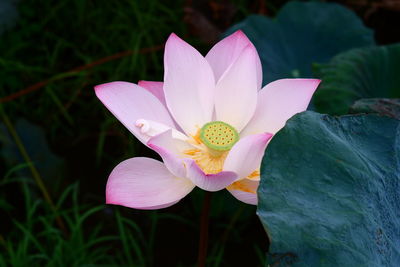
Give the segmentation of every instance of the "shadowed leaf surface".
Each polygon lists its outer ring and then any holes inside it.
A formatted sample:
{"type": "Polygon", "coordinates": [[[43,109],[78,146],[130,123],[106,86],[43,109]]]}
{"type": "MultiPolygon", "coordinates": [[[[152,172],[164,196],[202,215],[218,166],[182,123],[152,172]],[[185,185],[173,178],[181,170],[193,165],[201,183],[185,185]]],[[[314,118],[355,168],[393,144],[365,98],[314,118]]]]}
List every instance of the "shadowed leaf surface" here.
{"type": "Polygon", "coordinates": [[[262,178],[259,190],[259,201],[258,214],[271,239],[270,253],[290,253],[296,260],[292,266],[400,266],[400,138],[400,122],[394,119],[375,115],[362,115],[335,117],[309,112],[304,112],[293,117],[282,130],[275,135],[268,147],[261,166],[262,178]]]}
{"type": "MultiPolygon", "coordinates": [[[[40,173],[47,181],[55,184],[59,183],[60,173],[63,169],[64,163],[62,159],[51,151],[46,138],[44,130],[39,126],[33,124],[24,119],[19,119],[15,125],[15,128],[20,139],[28,154],[40,173]]],[[[10,166],[24,163],[24,160],[15,142],[5,126],[0,123],[0,145],[1,143],[0,155],[10,166]]],[[[18,171],[22,175],[29,175],[29,169],[25,168],[18,171]]]]}
{"type": "Polygon", "coordinates": [[[18,17],[18,14],[15,1],[11,0],[3,0],[1,1],[0,2],[0,36],[6,30],[13,26],[18,17]]]}
{"type": "Polygon", "coordinates": [[[259,52],[263,68],[263,80],[264,84],[280,78],[296,77],[312,77],[312,63],[316,62],[321,63],[329,61],[335,54],[349,49],[374,44],[372,31],[365,27],[360,19],[351,11],[340,5],[331,3],[315,3],[289,2],[280,11],[275,19],[256,15],[250,16],[230,29],[224,34],[227,35],[238,29],[242,29],[254,44],[259,52]],[[338,31],[337,25],[346,25],[338,31]]]}
{"type": "Polygon", "coordinates": [[[370,113],[383,115],[386,116],[398,119],[400,120],[400,99],[395,99],[375,98],[369,99],[361,99],[357,101],[352,105],[350,109],[350,113],[365,113],[370,114],[370,113]]]}
{"type": "Polygon", "coordinates": [[[382,97],[391,98],[400,97],[400,77],[399,73],[400,67],[400,44],[386,46],[355,49],[338,55],[333,58],[330,63],[316,66],[316,70],[317,76],[321,78],[322,82],[315,96],[314,101],[316,107],[319,112],[334,114],[346,114],[353,101],[363,98],[371,98],[382,97]]]}

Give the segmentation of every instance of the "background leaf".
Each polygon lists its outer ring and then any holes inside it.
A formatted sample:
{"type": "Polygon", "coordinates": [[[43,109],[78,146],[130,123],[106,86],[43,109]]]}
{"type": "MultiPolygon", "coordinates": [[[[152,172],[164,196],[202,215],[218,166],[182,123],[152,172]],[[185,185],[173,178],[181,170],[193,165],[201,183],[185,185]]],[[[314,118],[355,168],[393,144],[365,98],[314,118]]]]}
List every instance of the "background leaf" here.
{"type": "Polygon", "coordinates": [[[372,115],[363,115],[336,117],[309,112],[304,112],[293,117],[281,131],[277,133],[267,148],[261,167],[262,179],[258,192],[259,196],[258,214],[271,239],[270,252],[285,254],[295,261],[292,266],[400,266],[400,122],[394,119],[372,115]]]}
{"type": "Polygon", "coordinates": [[[275,19],[257,15],[250,16],[230,29],[224,34],[227,35],[239,29],[243,30],[254,44],[259,52],[263,68],[263,80],[264,84],[280,78],[297,77],[312,77],[312,63],[317,62],[321,63],[325,62],[338,53],[353,48],[374,44],[372,31],[364,26],[361,20],[350,10],[337,4],[311,2],[307,3],[299,2],[289,2],[280,11],[275,19]],[[337,25],[346,25],[339,29],[337,25]]]}
{"type": "Polygon", "coordinates": [[[369,99],[361,99],[357,101],[352,105],[350,109],[350,113],[365,113],[370,114],[370,113],[383,115],[386,116],[398,119],[400,120],[400,99],[395,99],[375,98],[369,99]]]}
{"type": "Polygon", "coordinates": [[[14,25],[15,21],[17,20],[18,14],[16,6],[17,1],[13,0],[3,0],[1,1],[0,2],[0,35],[6,30],[14,25]]]}
{"type": "Polygon", "coordinates": [[[320,65],[315,68],[317,76],[321,78],[322,82],[314,98],[314,104],[319,112],[334,114],[346,114],[353,101],[363,98],[374,98],[378,97],[391,98],[400,97],[400,77],[399,73],[400,67],[400,44],[385,46],[355,49],[335,56],[329,64],[320,65]]]}
{"type": "MultiPolygon", "coordinates": [[[[52,152],[48,144],[44,130],[39,126],[33,124],[24,119],[20,118],[15,125],[15,128],[20,139],[28,154],[40,173],[41,175],[46,181],[54,186],[58,185],[62,179],[60,177],[60,172],[64,170],[64,161],[58,156],[52,152]]],[[[5,161],[7,165],[11,166],[24,163],[24,160],[15,142],[5,126],[0,122],[0,155],[5,161]]],[[[19,175],[24,176],[30,176],[27,166],[18,171],[19,175]]]]}

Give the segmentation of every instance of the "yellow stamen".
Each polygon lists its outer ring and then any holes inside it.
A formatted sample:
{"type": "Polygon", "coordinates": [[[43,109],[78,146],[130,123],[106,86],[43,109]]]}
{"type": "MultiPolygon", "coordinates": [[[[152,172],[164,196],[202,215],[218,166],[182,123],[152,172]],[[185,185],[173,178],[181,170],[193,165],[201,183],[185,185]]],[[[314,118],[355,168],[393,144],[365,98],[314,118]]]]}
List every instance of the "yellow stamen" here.
{"type": "Polygon", "coordinates": [[[215,155],[212,153],[203,145],[203,149],[190,149],[183,152],[186,156],[187,155],[194,160],[199,167],[207,174],[214,174],[222,171],[223,165],[225,160],[228,153],[226,152],[218,154],[220,155],[215,155]]]}
{"type": "MultiPolygon", "coordinates": [[[[202,131],[207,131],[208,129],[206,126],[201,129],[197,127],[198,129],[195,135],[191,135],[191,138],[187,142],[193,145],[195,148],[183,151],[183,154],[189,158],[193,159],[200,168],[207,174],[214,174],[222,171],[225,160],[228,154],[230,149],[223,150],[227,148],[220,149],[218,146],[218,150],[213,148],[210,144],[205,144],[203,138],[201,137],[202,131]]],[[[236,130],[228,128],[232,126],[230,126],[222,122],[212,122],[205,125],[211,126],[216,128],[216,130],[223,131],[232,132],[232,144],[227,142],[221,145],[232,145],[238,140],[233,140],[235,136],[237,138],[234,132],[236,130]],[[217,130],[217,125],[219,127],[217,130]]],[[[256,179],[260,174],[258,169],[249,175],[249,179],[256,179]]],[[[231,186],[239,186],[240,184],[238,181],[231,186]]],[[[247,189],[252,192],[255,190],[247,189]]],[[[245,188],[244,184],[241,188],[245,188]]],[[[214,128],[211,129],[214,131],[214,128]]]]}
{"type": "Polygon", "coordinates": [[[232,190],[238,190],[250,193],[256,194],[256,191],[250,188],[243,180],[239,180],[228,186],[227,189],[232,190]]]}
{"type": "Polygon", "coordinates": [[[253,171],[250,175],[249,174],[246,178],[254,180],[258,180],[260,176],[260,171],[258,170],[253,171]]]}

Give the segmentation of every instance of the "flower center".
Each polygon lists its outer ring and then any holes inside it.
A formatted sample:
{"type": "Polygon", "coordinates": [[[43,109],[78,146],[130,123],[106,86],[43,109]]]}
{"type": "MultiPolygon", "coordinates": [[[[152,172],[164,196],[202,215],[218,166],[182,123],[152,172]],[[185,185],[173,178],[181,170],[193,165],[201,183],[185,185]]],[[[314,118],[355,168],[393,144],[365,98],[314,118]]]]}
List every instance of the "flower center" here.
{"type": "Polygon", "coordinates": [[[200,138],[203,143],[209,148],[213,150],[220,151],[225,151],[230,150],[233,146],[239,139],[239,135],[235,128],[228,124],[221,121],[214,121],[205,124],[200,130],[200,138]]]}

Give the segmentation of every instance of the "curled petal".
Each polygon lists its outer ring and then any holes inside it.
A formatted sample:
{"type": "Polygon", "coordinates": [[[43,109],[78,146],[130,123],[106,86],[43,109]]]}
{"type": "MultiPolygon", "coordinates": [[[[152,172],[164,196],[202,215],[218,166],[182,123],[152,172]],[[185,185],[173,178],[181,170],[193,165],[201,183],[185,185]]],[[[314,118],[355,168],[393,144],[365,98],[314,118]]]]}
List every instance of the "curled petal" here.
{"type": "Polygon", "coordinates": [[[183,151],[194,148],[186,142],[179,138],[175,138],[171,129],[165,132],[151,138],[148,142],[148,146],[158,153],[162,158],[164,163],[171,173],[178,177],[186,177],[186,170],[183,161],[184,156],[183,151]]]}
{"type": "Polygon", "coordinates": [[[238,179],[244,178],[251,174],[255,170],[259,169],[264,152],[268,142],[273,135],[268,133],[262,133],[264,134],[250,135],[240,139],[232,148],[229,153],[225,161],[223,169],[225,171],[230,171],[234,172],[238,174],[238,179]]]}
{"type": "Polygon", "coordinates": [[[132,208],[141,209],[156,209],[171,206],[188,194],[194,188],[194,184],[189,179],[174,177],[161,162],[148,158],[141,158],[139,157],[126,160],[117,165],[111,173],[108,180],[106,190],[106,203],[111,204],[120,205],[132,208]]]}
{"type": "Polygon", "coordinates": [[[139,128],[141,133],[144,135],[148,136],[150,138],[155,136],[166,131],[171,130],[171,134],[173,138],[179,139],[184,141],[188,139],[188,137],[179,131],[168,126],[154,121],[148,120],[140,119],[136,121],[135,125],[139,128]]]}
{"type": "Polygon", "coordinates": [[[201,169],[195,162],[194,160],[190,159],[185,159],[184,161],[186,165],[187,171],[187,176],[195,185],[204,190],[209,191],[218,191],[223,189],[230,185],[237,178],[237,174],[233,172],[228,171],[224,171],[214,174],[205,174],[201,169]]]}
{"type": "Polygon", "coordinates": [[[265,132],[269,132],[274,134],[284,126],[287,120],[297,113],[301,112],[306,110],[313,94],[321,81],[317,79],[282,79],[270,83],[263,88],[259,93],[257,107],[253,117],[241,134],[243,136],[265,132]]]}
{"type": "Polygon", "coordinates": [[[166,126],[169,128],[174,128],[174,123],[167,110],[157,98],[145,89],[135,84],[126,82],[113,82],[104,84],[95,87],[95,92],[97,96],[101,101],[117,119],[141,141],[144,143],[148,142],[149,136],[143,133],[140,128],[136,126],[137,120],[141,119],[150,120],[166,126]]]}
{"type": "Polygon", "coordinates": [[[197,127],[201,127],[212,119],[214,100],[214,91],[215,87],[214,76],[211,68],[206,60],[198,51],[174,34],[171,34],[166,44],[164,58],[164,65],[165,69],[164,78],[164,90],[166,101],[168,108],[175,120],[187,135],[196,135],[197,127]]]}
{"type": "Polygon", "coordinates": [[[256,55],[256,59],[255,64],[256,64],[257,84],[257,88],[261,90],[262,80],[262,69],[260,59],[256,50],[254,46],[247,37],[240,29],[234,33],[230,35],[223,39],[219,42],[210,50],[206,56],[206,58],[214,72],[215,79],[217,82],[233,62],[234,63],[246,47],[253,49],[256,55]]]}
{"type": "Polygon", "coordinates": [[[249,204],[253,205],[257,205],[258,201],[257,196],[257,190],[259,183],[259,181],[255,181],[248,179],[243,179],[238,181],[227,187],[227,189],[234,197],[243,202],[249,204]]]}

